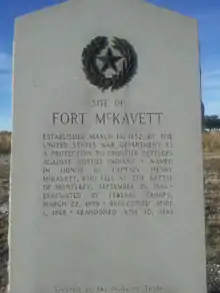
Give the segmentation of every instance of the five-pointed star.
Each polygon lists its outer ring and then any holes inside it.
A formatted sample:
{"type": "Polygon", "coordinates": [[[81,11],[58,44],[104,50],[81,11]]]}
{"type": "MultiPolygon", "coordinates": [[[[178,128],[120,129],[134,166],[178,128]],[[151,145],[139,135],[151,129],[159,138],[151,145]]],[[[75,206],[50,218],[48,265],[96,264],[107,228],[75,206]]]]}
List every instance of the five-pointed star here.
{"type": "Polygon", "coordinates": [[[106,55],[107,56],[98,56],[97,58],[104,63],[103,64],[103,65],[101,69],[101,72],[105,72],[108,68],[112,68],[116,73],[118,70],[116,66],[116,63],[123,58],[120,56],[114,56],[112,52],[111,48],[108,48],[106,55]]]}

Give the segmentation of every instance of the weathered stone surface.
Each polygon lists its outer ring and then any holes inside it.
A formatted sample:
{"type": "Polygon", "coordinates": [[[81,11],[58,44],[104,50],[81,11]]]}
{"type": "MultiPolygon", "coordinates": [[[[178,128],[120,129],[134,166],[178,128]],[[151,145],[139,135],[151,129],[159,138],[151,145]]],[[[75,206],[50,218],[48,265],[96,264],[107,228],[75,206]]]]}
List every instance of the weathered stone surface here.
{"type": "Polygon", "coordinates": [[[14,110],[11,186],[10,243],[10,293],[69,292],[104,293],[147,293],[152,291],[185,293],[206,292],[205,239],[201,130],[201,106],[197,25],[193,19],[150,5],[139,0],[75,0],[20,18],[16,21],[14,47],[14,110]]]}

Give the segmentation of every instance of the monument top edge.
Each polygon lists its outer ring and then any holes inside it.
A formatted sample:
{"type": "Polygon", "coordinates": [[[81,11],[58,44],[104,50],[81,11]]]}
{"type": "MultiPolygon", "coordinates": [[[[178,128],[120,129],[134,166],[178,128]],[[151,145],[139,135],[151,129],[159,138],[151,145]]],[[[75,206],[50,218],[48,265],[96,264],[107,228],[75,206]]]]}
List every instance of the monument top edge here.
{"type": "MultiPolygon", "coordinates": [[[[86,5],[86,2],[94,5],[95,1],[97,4],[97,6],[109,4],[109,0],[63,0],[65,1],[48,6],[42,8],[37,10],[32,11],[19,15],[15,16],[15,23],[20,20],[21,20],[32,17],[36,15],[42,15],[51,12],[51,13],[66,7],[67,9],[77,5],[86,5]]],[[[114,5],[113,1],[118,2],[125,2],[128,6],[130,1],[130,4],[134,5],[139,4],[137,5],[142,5],[147,8],[148,7],[150,7],[159,11],[169,13],[173,15],[187,19],[196,23],[198,22],[196,18],[194,17],[183,14],[177,11],[172,10],[165,7],[158,6],[147,1],[146,0],[111,0],[111,5],[114,5]]]]}

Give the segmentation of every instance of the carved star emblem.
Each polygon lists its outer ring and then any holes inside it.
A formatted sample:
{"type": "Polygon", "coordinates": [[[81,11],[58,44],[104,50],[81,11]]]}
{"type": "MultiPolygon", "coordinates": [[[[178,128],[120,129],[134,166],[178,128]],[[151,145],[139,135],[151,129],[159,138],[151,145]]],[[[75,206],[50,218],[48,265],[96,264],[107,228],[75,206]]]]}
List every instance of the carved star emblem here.
{"type": "Polygon", "coordinates": [[[105,56],[98,56],[97,59],[99,59],[103,64],[101,70],[101,72],[105,72],[106,70],[110,68],[114,70],[116,72],[118,72],[118,69],[116,65],[117,62],[123,58],[120,56],[114,56],[112,52],[111,48],[108,48],[107,52],[105,56]]]}

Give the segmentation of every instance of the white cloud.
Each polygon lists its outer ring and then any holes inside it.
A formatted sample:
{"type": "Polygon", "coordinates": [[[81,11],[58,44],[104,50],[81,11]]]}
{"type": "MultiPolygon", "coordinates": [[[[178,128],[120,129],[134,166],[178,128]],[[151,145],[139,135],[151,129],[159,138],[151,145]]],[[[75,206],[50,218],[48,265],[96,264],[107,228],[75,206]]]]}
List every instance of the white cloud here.
{"type": "Polygon", "coordinates": [[[204,82],[203,80],[202,86],[205,88],[209,88],[213,89],[215,88],[219,88],[220,91],[220,80],[205,80],[204,82]]]}
{"type": "Polygon", "coordinates": [[[8,54],[3,52],[0,52],[0,100],[4,99],[5,94],[11,93],[12,81],[12,59],[11,55],[8,54]]]}
{"type": "Polygon", "coordinates": [[[3,52],[0,52],[0,72],[3,71],[7,71],[5,72],[11,73],[12,63],[12,59],[11,55],[8,54],[3,52]]]}
{"type": "Polygon", "coordinates": [[[202,74],[202,78],[218,77],[220,78],[220,69],[218,69],[214,70],[205,72],[202,74]]]}
{"type": "Polygon", "coordinates": [[[12,127],[12,119],[11,115],[4,113],[6,114],[1,115],[3,114],[0,115],[0,131],[5,130],[7,130],[11,131],[12,127]]]}
{"type": "Polygon", "coordinates": [[[203,73],[202,76],[202,86],[203,90],[207,92],[218,91],[219,93],[219,98],[220,96],[220,70],[218,69],[214,69],[216,70],[211,70],[203,73]]]}
{"type": "Polygon", "coordinates": [[[12,89],[12,56],[4,52],[0,52],[0,130],[10,130],[11,128],[11,121],[10,108],[9,110],[10,105],[10,101],[12,89]]]}
{"type": "Polygon", "coordinates": [[[220,116],[220,101],[214,100],[210,100],[212,101],[207,101],[205,104],[205,114],[210,115],[216,115],[220,116]]]}

